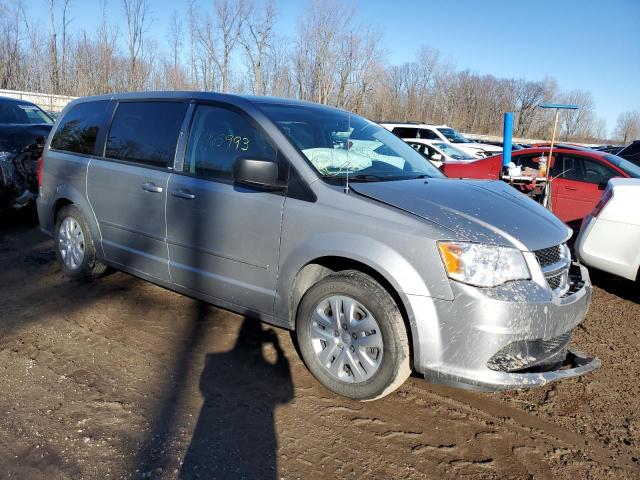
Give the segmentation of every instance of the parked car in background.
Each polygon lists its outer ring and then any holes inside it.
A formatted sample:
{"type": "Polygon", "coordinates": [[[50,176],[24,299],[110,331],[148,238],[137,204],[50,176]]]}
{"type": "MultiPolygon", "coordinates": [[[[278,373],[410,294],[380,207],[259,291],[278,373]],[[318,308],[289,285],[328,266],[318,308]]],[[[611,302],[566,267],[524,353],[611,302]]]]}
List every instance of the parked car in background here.
{"type": "Polygon", "coordinates": [[[418,139],[409,139],[405,141],[439,168],[444,162],[453,161],[469,161],[477,159],[470,154],[450,144],[441,141],[418,139]]]}
{"type": "Polygon", "coordinates": [[[586,217],[576,242],[575,249],[581,261],[587,265],[634,281],[638,279],[640,264],[640,207],[640,179],[620,178],[614,178],[609,181],[607,188],[591,214],[586,217]]]}
{"type": "MultiPolygon", "coordinates": [[[[541,161],[549,167],[550,195],[550,209],[563,221],[571,226],[579,228],[583,218],[593,210],[609,180],[616,177],[631,178],[640,178],[640,167],[620,157],[591,149],[559,144],[554,147],[553,158],[549,160],[549,147],[536,147],[512,152],[512,162],[521,169],[523,175],[534,178],[545,177],[540,172],[541,161]]],[[[502,155],[469,162],[451,162],[440,167],[447,177],[460,178],[472,178],[497,179],[502,177],[502,155]]]]}
{"type": "Polygon", "coordinates": [[[634,142],[620,150],[617,155],[633,163],[638,166],[640,166],[640,140],[635,140],[634,142]]]}
{"type": "Polygon", "coordinates": [[[53,125],[53,119],[35,104],[20,100],[0,96],[0,207],[10,206],[14,208],[21,208],[29,204],[37,195],[37,161],[41,154],[47,137],[53,125]]]}
{"type": "Polygon", "coordinates": [[[503,152],[502,148],[497,146],[483,143],[475,142],[466,138],[454,129],[445,125],[435,125],[415,123],[406,123],[380,122],[381,125],[396,135],[403,139],[418,139],[435,140],[451,144],[477,158],[481,158],[503,152]]]}
{"type": "Polygon", "coordinates": [[[614,155],[618,155],[620,151],[624,149],[626,147],[622,146],[606,145],[600,145],[602,146],[591,147],[595,150],[601,151],[607,153],[613,154],[614,155]]]}
{"type": "Polygon", "coordinates": [[[43,157],[38,212],[42,230],[54,237],[57,257],[65,274],[74,278],[90,278],[110,266],[202,300],[295,331],[304,363],[322,384],[336,393],[360,400],[379,398],[399,387],[414,369],[432,381],[488,390],[530,387],[583,374],[597,367],[600,361],[567,350],[571,334],[586,314],[592,291],[587,269],[572,261],[566,243],[571,231],[539,204],[517,195],[503,182],[451,181],[402,140],[370,120],[334,108],[292,100],[190,92],[163,92],[110,95],[74,100],[65,109],[47,143],[43,157]]]}

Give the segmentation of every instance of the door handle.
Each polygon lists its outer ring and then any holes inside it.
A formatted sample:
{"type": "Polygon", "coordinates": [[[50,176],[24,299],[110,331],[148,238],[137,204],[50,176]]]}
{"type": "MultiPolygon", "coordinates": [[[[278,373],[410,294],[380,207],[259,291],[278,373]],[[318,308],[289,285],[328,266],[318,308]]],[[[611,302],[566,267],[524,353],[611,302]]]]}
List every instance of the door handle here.
{"type": "Polygon", "coordinates": [[[192,193],[187,190],[178,190],[170,192],[172,193],[170,194],[175,197],[184,199],[188,199],[190,200],[195,199],[196,195],[192,193]]]}
{"type": "Polygon", "coordinates": [[[577,188],[575,187],[565,186],[564,189],[566,190],[573,191],[577,191],[577,188]]]}
{"type": "Polygon", "coordinates": [[[154,184],[153,182],[147,182],[143,184],[142,184],[141,188],[146,191],[154,193],[161,193],[163,192],[163,188],[154,184]]]}

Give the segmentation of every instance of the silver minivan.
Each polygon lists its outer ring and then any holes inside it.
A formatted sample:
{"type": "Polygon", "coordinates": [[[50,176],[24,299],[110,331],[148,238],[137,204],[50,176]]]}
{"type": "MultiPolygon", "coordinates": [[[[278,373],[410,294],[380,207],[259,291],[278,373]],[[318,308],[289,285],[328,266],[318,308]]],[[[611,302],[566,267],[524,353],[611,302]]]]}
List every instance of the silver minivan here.
{"type": "Polygon", "coordinates": [[[98,276],[109,266],[224,308],[293,330],[305,365],[326,388],[353,399],[370,400],[384,396],[402,384],[413,369],[431,381],[484,390],[524,388],[582,374],[598,367],[599,361],[568,349],[572,331],[586,314],[592,289],[586,269],[573,261],[566,243],[572,232],[551,213],[502,182],[449,180],[412,148],[386,129],[357,115],[329,107],[291,100],[191,92],[162,92],[90,97],[72,101],[65,109],[48,138],[40,167],[38,209],[42,230],[54,237],[58,258],[65,274],[78,279],[98,276]]]}

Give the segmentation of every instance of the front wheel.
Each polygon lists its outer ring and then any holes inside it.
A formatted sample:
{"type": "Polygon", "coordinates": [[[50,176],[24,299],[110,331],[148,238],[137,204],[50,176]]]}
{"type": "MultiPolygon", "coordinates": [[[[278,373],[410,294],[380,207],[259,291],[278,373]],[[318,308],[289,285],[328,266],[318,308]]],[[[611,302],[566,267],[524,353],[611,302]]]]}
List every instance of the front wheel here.
{"type": "Polygon", "coordinates": [[[350,270],[329,275],[310,288],[303,297],[298,310],[296,322],[297,339],[303,359],[309,370],[323,385],[336,393],[357,400],[373,400],[385,396],[400,386],[410,374],[410,359],[408,338],[402,315],[390,294],[374,279],[358,271],[350,270]]]}

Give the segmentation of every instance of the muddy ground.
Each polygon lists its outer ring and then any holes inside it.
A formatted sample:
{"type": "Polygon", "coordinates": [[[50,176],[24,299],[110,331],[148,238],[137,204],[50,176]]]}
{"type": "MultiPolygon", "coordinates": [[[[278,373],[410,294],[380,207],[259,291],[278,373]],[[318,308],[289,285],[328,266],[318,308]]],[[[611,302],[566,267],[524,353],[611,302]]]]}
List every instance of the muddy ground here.
{"type": "Polygon", "coordinates": [[[587,319],[574,335],[574,345],[601,358],[604,366],[588,376],[525,392],[481,394],[430,385],[416,376],[392,395],[374,403],[358,403],[337,397],[314,381],[298,358],[288,332],[204,304],[118,272],[88,284],[64,279],[56,263],[51,241],[41,234],[32,215],[0,215],[0,479],[211,478],[524,478],[640,478],[640,287],[600,274],[595,277],[595,295],[587,319]]]}

